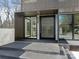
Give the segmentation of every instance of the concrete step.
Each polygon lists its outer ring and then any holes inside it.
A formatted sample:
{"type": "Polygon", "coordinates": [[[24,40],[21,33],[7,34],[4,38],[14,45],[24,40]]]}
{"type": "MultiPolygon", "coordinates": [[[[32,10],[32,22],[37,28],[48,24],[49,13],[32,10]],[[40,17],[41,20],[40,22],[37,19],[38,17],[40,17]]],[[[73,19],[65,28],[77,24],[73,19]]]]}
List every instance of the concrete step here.
{"type": "Polygon", "coordinates": [[[0,59],[25,59],[23,58],[19,58],[10,56],[0,55],[0,59]]]}
{"type": "Polygon", "coordinates": [[[70,45],[70,51],[79,51],[79,46],[77,45],[70,45]]]}
{"type": "Polygon", "coordinates": [[[18,58],[25,59],[54,59],[52,58],[57,59],[62,59],[62,56],[64,59],[64,55],[60,55],[60,51],[59,47],[57,43],[50,43],[36,42],[15,42],[2,46],[0,46],[0,56],[4,56],[8,58],[9,56],[10,59],[14,58],[14,59],[18,58]],[[11,57],[13,58],[10,58],[11,57]]]}
{"type": "Polygon", "coordinates": [[[19,41],[11,43],[1,46],[0,47],[4,47],[8,48],[9,46],[9,48],[20,49],[24,49],[24,47],[28,46],[28,45],[32,43],[30,42],[17,42],[19,41]]]}
{"type": "Polygon", "coordinates": [[[57,52],[58,53],[59,52],[59,48],[58,44],[52,43],[45,43],[33,42],[34,43],[28,42],[13,42],[15,43],[11,43],[3,46],[0,46],[0,49],[9,50],[9,49],[12,50],[10,49],[15,50],[25,50],[23,51],[32,50],[37,50],[44,51],[53,52],[57,52]]]}
{"type": "Polygon", "coordinates": [[[50,51],[52,50],[48,51],[43,51],[45,50],[42,51],[38,49],[34,50],[36,49],[27,49],[29,48],[25,49],[20,49],[12,47],[5,46],[1,46],[0,49],[0,55],[14,57],[19,58],[30,59],[28,58],[32,56],[35,56],[32,58],[38,57],[36,56],[42,56],[43,58],[43,55],[47,55],[48,56],[49,55],[55,58],[56,56],[57,55],[60,53],[56,50],[52,51],[54,50],[50,51]],[[52,55],[55,54],[56,54],[56,55],[52,55]],[[54,51],[55,51],[55,52],[54,53],[54,51]],[[42,55],[40,55],[40,54],[41,54],[42,55]],[[29,56],[29,57],[28,57],[28,56],[29,56]]]}
{"type": "Polygon", "coordinates": [[[0,49],[0,53],[1,59],[4,55],[5,56],[8,58],[12,57],[13,58],[17,58],[15,59],[20,58],[27,59],[23,57],[19,57],[25,52],[24,50],[20,50],[8,48],[9,49],[5,48],[1,48],[3,49],[0,49]]]}
{"type": "Polygon", "coordinates": [[[58,53],[57,54],[52,52],[46,52],[46,51],[36,51],[36,50],[28,50],[28,51],[24,51],[24,50],[17,50],[17,49],[13,49],[11,48],[9,49],[9,46],[8,49],[4,47],[3,49],[0,49],[0,57],[1,59],[32,59],[33,58],[33,59],[41,59],[41,58],[48,59],[48,56],[52,58],[49,59],[54,58],[54,59],[58,59],[60,57],[58,53]],[[55,54],[54,56],[53,54],[55,54]],[[8,49],[9,49],[9,50],[8,49]],[[58,56],[58,57],[57,57],[58,56]]]}

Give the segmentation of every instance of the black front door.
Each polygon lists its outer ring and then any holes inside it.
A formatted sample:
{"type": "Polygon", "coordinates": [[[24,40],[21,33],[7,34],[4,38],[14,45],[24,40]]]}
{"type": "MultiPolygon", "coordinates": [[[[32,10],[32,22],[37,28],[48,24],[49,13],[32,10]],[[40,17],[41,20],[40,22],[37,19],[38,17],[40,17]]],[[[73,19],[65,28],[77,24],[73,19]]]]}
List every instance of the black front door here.
{"type": "Polygon", "coordinates": [[[51,39],[55,38],[55,16],[41,16],[40,21],[40,38],[43,39],[51,39]]]}

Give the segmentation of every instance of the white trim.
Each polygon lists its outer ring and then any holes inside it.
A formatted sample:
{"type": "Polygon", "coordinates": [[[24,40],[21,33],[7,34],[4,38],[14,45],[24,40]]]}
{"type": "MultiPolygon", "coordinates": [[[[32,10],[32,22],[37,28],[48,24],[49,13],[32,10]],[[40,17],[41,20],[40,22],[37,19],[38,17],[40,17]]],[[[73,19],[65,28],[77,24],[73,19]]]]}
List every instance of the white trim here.
{"type": "Polygon", "coordinates": [[[40,40],[40,15],[37,15],[37,40],[40,40]]]}
{"type": "Polygon", "coordinates": [[[58,40],[58,15],[54,15],[56,16],[55,19],[55,40],[58,40]]]}

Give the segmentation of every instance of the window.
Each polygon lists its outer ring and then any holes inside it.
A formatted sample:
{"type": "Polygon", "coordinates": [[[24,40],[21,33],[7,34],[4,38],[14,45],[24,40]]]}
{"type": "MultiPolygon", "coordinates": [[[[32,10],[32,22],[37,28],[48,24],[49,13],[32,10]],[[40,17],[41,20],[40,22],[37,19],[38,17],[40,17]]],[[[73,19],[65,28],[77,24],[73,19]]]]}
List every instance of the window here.
{"type": "Polygon", "coordinates": [[[59,15],[59,38],[64,39],[72,39],[72,15],[68,14],[69,15],[59,15]]]}
{"type": "Polygon", "coordinates": [[[75,14],[74,17],[74,39],[79,39],[79,14],[75,14]]]}

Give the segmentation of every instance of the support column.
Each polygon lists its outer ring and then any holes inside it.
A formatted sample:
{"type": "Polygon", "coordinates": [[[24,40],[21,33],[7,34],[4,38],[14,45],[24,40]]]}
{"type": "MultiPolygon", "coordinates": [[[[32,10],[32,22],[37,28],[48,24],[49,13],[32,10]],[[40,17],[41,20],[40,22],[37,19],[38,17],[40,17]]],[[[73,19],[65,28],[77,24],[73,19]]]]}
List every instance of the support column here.
{"type": "Polygon", "coordinates": [[[40,15],[37,15],[37,40],[40,40],[40,15]]]}
{"type": "Polygon", "coordinates": [[[58,31],[59,33],[58,25],[59,27],[58,19],[59,19],[58,15],[56,15],[55,20],[55,40],[59,40],[59,34],[58,31]]]}

